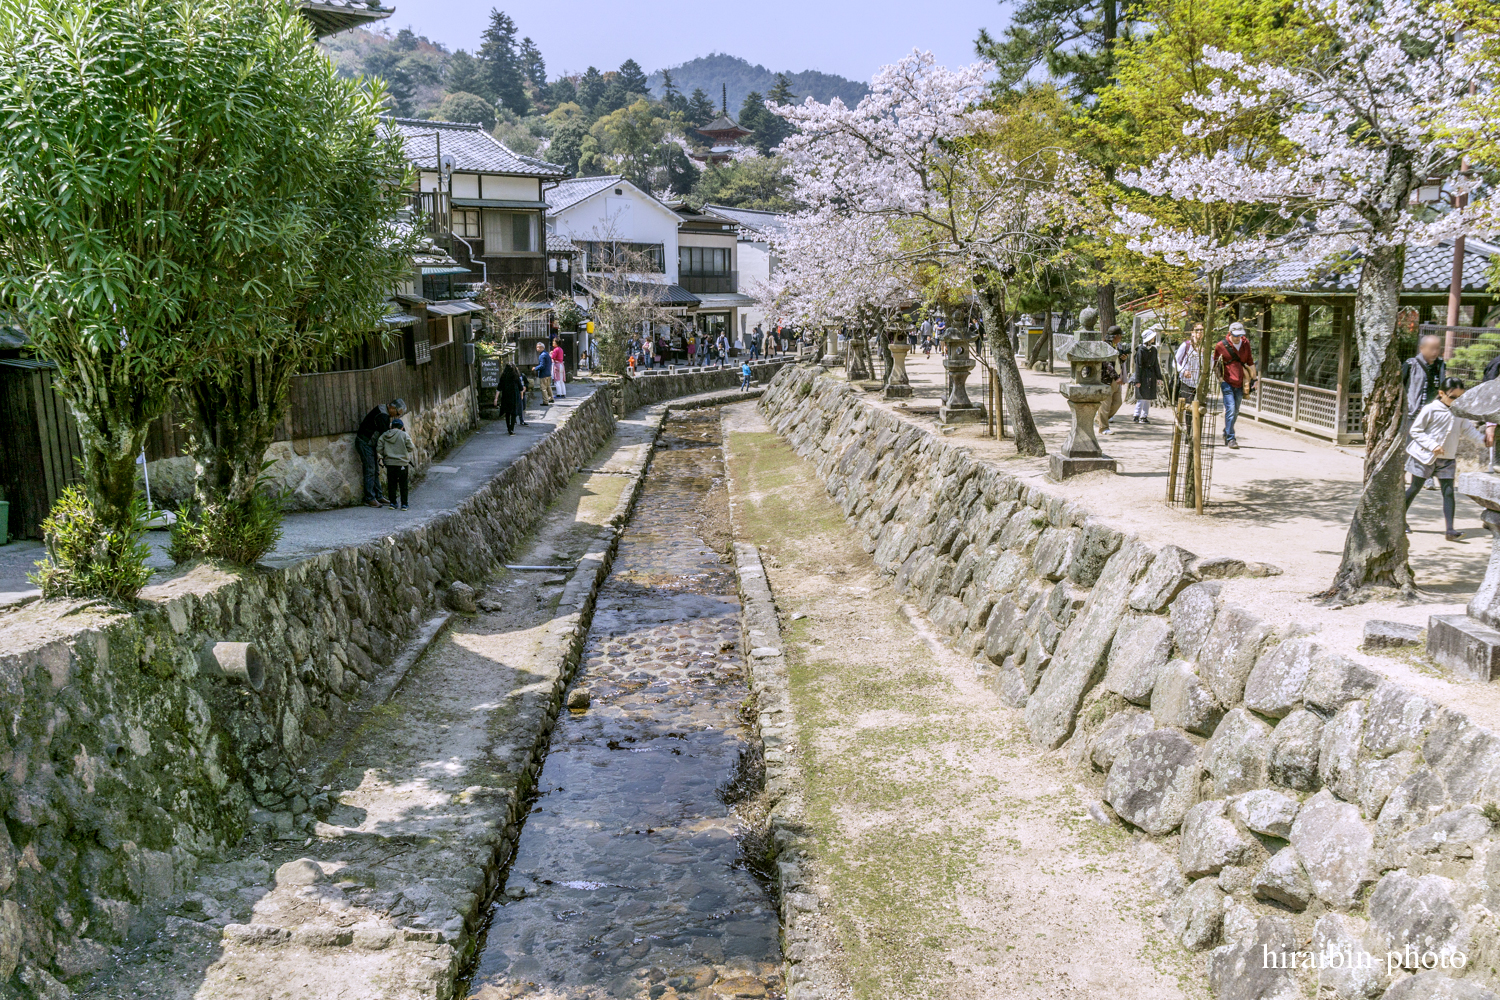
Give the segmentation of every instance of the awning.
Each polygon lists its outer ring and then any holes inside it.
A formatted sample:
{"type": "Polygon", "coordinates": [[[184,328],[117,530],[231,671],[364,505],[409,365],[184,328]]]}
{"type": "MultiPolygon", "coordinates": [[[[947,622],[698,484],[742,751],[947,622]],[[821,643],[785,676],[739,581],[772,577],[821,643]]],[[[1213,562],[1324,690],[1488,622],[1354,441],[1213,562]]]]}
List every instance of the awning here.
{"type": "Polygon", "coordinates": [[[456,265],[449,266],[425,266],[421,267],[421,272],[424,276],[439,275],[462,274],[473,274],[468,268],[456,265]]]}
{"type": "Polygon", "coordinates": [[[381,321],[384,325],[395,327],[411,326],[419,322],[418,317],[405,313],[398,312],[385,315],[381,321]]]}
{"type": "Polygon", "coordinates": [[[431,302],[426,307],[429,314],[449,316],[454,316],[486,311],[484,306],[471,300],[450,300],[452,301],[431,302]]]}

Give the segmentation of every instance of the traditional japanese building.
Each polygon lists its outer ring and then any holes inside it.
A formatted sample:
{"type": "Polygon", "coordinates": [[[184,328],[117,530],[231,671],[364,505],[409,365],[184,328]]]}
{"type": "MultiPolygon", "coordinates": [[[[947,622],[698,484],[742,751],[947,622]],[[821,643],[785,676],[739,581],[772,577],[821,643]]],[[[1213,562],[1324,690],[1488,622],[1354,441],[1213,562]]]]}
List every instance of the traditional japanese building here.
{"type": "Polygon", "coordinates": [[[693,158],[705,163],[714,164],[726,162],[732,159],[740,144],[740,140],[752,134],[750,130],[741,127],[729,114],[727,108],[727,85],[724,85],[722,99],[721,114],[712,121],[695,130],[708,139],[712,145],[706,153],[693,153],[693,158]]]}

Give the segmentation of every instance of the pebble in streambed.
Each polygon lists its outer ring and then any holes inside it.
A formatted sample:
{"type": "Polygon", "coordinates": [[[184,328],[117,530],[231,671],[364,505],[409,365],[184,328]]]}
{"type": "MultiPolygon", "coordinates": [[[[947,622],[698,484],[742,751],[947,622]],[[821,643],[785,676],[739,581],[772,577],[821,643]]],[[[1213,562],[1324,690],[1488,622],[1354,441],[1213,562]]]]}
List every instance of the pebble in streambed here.
{"type": "Polygon", "coordinates": [[[744,863],[742,822],[727,802],[752,736],[739,711],[748,693],[746,664],[738,650],[739,620],[732,565],[703,541],[701,501],[722,474],[717,411],[690,413],[669,422],[596,610],[575,688],[588,690],[587,706],[564,712],[554,731],[532,813],[527,818],[501,901],[497,903],[472,982],[472,997],[493,1000],[527,997],[573,999],[782,997],[777,914],[764,884],[744,863]]]}

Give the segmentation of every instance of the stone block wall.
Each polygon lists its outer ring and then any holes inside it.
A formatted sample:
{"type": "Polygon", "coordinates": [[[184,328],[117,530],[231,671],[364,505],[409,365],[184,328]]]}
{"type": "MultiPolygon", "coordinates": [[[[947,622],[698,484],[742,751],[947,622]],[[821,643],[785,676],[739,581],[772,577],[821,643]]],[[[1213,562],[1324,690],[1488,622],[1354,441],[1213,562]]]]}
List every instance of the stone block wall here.
{"type": "Polygon", "coordinates": [[[1103,800],[1091,810],[1101,822],[1125,822],[1170,856],[1155,886],[1166,898],[1162,919],[1184,948],[1207,953],[1205,970],[1217,995],[1235,1000],[1298,997],[1320,979],[1325,996],[1347,998],[1493,997],[1500,978],[1500,738],[1463,715],[1391,683],[1310,636],[1272,628],[1250,609],[1224,601],[1214,578],[1227,564],[1122,534],[1078,504],[973,459],[964,448],[864,400],[859,391],[815,366],[782,370],[760,400],[767,419],[818,471],[879,566],[1024,717],[1033,739],[1103,778],[1103,800]],[[1321,955],[1266,967],[1265,954],[1321,955]]]}
{"type": "MultiPolygon", "coordinates": [[[[644,374],[625,380],[626,387],[624,403],[626,412],[672,398],[737,387],[740,383],[740,367],[736,364],[725,368],[697,368],[678,371],[672,374],[644,374]]],[[[752,364],[756,384],[766,384],[784,367],[793,361],[789,358],[761,360],[752,364]]]]}
{"type": "MultiPolygon", "coordinates": [[[[287,491],[287,510],[320,510],[350,505],[362,499],[363,470],[355,444],[354,432],[273,442],[265,457],[275,464],[266,472],[273,487],[287,491]]],[[[402,418],[417,448],[414,472],[419,475],[440,455],[459,444],[477,422],[472,393],[466,388],[440,401],[435,407],[416,409],[402,418]]],[[[191,498],[194,482],[194,464],[192,458],[178,457],[151,462],[148,469],[154,501],[159,505],[174,506],[191,498]]]]}

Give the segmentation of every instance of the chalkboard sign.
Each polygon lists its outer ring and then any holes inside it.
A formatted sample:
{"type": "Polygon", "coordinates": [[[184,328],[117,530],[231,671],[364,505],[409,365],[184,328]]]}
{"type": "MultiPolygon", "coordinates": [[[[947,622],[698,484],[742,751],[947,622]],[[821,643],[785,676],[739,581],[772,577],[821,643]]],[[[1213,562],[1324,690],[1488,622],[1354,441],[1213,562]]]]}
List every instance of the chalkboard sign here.
{"type": "Polygon", "coordinates": [[[500,362],[498,358],[484,358],[479,361],[480,369],[480,387],[485,388],[499,388],[500,362]]]}

